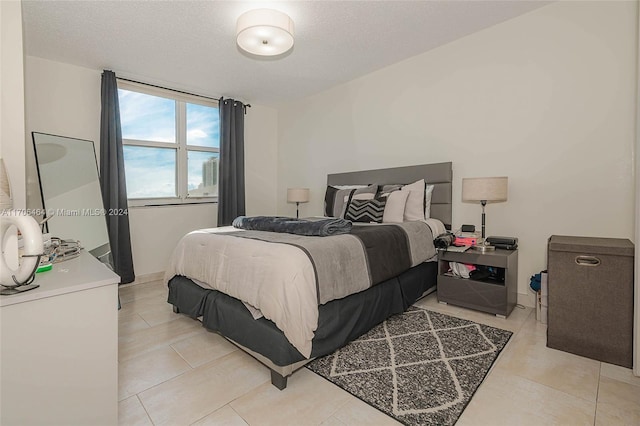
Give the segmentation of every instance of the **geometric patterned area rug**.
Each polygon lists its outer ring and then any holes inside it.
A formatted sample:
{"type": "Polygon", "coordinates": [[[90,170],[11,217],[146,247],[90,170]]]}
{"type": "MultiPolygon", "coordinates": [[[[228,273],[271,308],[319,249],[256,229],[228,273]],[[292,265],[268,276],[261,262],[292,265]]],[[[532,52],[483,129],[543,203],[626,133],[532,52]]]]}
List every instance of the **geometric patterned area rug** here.
{"type": "Polygon", "coordinates": [[[511,332],[415,307],[411,307],[407,312],[391,317],[362,336],[333,353],[307,364],[307,368],[337,385],[365,402],[406,425],[453,425],[459,417],[511,336],[511,332]]]}

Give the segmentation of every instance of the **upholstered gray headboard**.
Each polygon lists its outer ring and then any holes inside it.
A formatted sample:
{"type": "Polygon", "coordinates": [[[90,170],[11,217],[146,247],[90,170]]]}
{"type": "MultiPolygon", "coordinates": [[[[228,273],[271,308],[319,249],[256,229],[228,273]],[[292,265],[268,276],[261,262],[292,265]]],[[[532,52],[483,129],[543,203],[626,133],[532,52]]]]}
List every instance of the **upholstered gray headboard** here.
{"type": "Polygon", "coordinates": [[[424,177],[427,184],[434,184],[434,189],[431,204],[431,216],[440,220],[450,229],[452,220],[452,187],[453,175],[451,162],[429,164],[352,172],[329,174],[327,180],[328,185],[387,184],[409,184],[424,177]]]}

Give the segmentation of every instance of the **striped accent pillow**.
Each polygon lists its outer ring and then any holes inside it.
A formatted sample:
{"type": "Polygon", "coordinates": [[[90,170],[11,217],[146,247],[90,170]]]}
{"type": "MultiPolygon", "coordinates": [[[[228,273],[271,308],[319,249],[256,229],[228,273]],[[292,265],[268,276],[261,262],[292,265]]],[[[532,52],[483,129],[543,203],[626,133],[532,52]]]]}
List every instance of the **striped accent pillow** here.
{"type": "Polygon", "coordinates": [[[353,222],[364,222],[368,223],[373,222],[378,223],[382,223],[383,216],[387,199],[385,198],[379,198],[381,199],[364,200],[352,199],[344,218],[353,222]]]}
{"type": "Polygon", "coordinates": [[[368,194],[370,198],[374,198],[379,186],[374,184],[375,185],[354,185],[332,186],[327,186],[325,197],[325,205],[324,214],[328,217],[336,217],[345,218],[346,211],[351,199],[356,198],[366,198],[364,194],[368,194]]]}

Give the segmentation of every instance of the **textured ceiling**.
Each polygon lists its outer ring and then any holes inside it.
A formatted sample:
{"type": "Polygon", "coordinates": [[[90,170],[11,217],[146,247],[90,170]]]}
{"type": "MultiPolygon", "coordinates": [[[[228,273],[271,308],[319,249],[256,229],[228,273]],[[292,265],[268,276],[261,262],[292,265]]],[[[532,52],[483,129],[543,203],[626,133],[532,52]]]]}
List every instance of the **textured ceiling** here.
{"type": "Polygon", "coordinates": [[[254,1],[43,1],[23,0],[24,40],[26,54],[95,69],[112,69],[120,76],[211,96],[226,96],[266,105],[273,105],[313,94],[436,47],[547,4],[541,1],[254,1]],[[293,51],[278,60],[250,58],[239,51],[235,43],[235,25],[237,17],[248,10],[261,7],[274,8],[290,15],[295,23],[296,39],[293,51]]]}

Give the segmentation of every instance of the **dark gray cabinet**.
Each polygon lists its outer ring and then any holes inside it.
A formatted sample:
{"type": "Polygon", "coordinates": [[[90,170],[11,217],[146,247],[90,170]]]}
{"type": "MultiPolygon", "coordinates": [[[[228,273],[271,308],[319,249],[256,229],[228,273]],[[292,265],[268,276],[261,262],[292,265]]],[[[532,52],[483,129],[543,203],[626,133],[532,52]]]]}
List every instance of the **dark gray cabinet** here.
{"type": "Polygon", "coordinates": [[[509,315],[517,303],[517,281],[518,251],[497,249],[491,252],[483,253],[471,249],[463,253],[439,250],[438,255],[439,268],[437,283],[437,295],[439,301],[486,312],[505,317],[509,315]],[[463,278],[452,276],[449,272],[449,262],[454,262],[499,268],[503,279],[491,279],[477,280],[469,278],[463,278]]]}
{"type": "Polygon", "coordinates": [[[548,313],[547,346],[553,348],[602,361],[631,368],[633,351],[634,247],[629,239],[624,239],[560,236],[553,235],[548,241],[548,313]]]}

